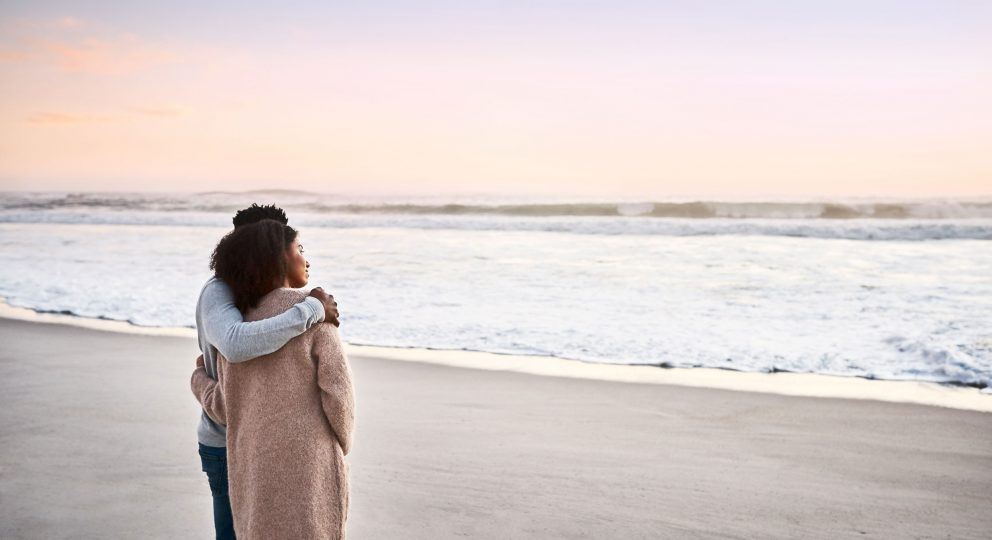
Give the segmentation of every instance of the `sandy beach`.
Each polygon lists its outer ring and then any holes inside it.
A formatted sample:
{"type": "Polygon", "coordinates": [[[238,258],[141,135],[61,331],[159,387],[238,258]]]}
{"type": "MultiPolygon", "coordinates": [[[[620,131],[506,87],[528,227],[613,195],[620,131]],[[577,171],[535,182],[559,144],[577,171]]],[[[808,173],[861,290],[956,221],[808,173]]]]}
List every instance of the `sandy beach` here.
{"type": "MultiPolygon", "coordinates": [[[[350,459],[353,491],[349,535],[353,538],[987,538],[992,525],[992,415],[985,412],[872,400],[804,397],[660,384],[646,384],[476,369],[351,354],[359,411],[356,445],[350,459]]],[[[197,406],[187,387],[196,347],[189,337],[140,335],[0,318],[0,538],[211,538],[210,494],[196,455],[197,406]]]]}

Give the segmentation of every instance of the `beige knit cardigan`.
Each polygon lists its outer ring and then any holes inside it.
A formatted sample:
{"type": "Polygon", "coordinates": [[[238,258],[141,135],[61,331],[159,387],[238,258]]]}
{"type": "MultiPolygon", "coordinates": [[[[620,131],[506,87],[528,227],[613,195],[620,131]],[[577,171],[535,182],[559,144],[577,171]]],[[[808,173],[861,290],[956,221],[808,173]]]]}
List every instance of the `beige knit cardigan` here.
{"type": "MultiPolygon", "coordinates": [[[[236,535],[240,540],[319,539],[344,539],[349,505],[348,467],[344,459],[351,448],[355,424],[355,403],[351,370],[336,327],[330,324],[317,324],[273,353],[241,363],[231,363],[218,354],[218,381],[212,380],[202,367],[195,370],[191,382],[193,393],[211,418],[227,427],[229,489],[236,535]]],[[[246,313],[246,320],[259,320],[279,314],[305,298],[305,293],[295,289],[276,289],[261,300],[258,306],[246,313]]]]}

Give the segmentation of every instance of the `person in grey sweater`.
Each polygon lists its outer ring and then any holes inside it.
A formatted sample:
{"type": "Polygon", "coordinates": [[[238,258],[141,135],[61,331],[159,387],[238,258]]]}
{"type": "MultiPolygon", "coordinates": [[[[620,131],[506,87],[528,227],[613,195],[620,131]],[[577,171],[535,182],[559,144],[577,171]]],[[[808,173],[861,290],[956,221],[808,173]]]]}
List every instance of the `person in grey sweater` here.
{"type": "MultiPolygon", "coordinates": [[[[219,351],[229,362],[238,363],[275,352],[314,325],[325,321],[339,327],[337,303],[319,287],[312,290],[308,296],[278,315],[257,321],[245,322],[242,314],[236,306],[233,293],[225,282],[213,276],[202,286],[196,308],[196,327],[205,370],[212,379],[217,379],[216,359],[219,351]]],[[[197,433],[202,467],[207,476],[213,498],[215,532],[217,540],[235,538],[229,497],[226,452],[226,428],[202,410],[197,433]]],[[[263,206],[253,205],[236,213],[233,220],[235,228],[268,219],[273,219],[287,225],[288,221],[283,210],[271,205],[263,206]]]]}

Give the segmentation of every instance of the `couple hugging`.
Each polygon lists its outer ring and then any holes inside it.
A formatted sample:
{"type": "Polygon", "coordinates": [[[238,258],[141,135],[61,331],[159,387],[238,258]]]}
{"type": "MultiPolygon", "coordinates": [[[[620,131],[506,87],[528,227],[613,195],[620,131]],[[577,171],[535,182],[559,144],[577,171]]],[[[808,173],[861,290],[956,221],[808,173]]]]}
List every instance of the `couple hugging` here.
{"type": "Polygon", "coordinates": [[[201,353],[191,379],[191,389],[204,410],[197,430],[201,460],[213,497],[216,538],[268,539],[301,538],[343,538],[349,505],[348,467],[344,459],[352,444],[355,421],[354,391],[350,367],[338,333],[338,310],[333,298],[318,288],[309,293],[299,290],[307,284],[309,264],[284,212],[277,207],[252,205],[234,215],[234,229],[217,244],[209,264],[215,275],[202,288],[196,309],[196,323],[201,353]]]}

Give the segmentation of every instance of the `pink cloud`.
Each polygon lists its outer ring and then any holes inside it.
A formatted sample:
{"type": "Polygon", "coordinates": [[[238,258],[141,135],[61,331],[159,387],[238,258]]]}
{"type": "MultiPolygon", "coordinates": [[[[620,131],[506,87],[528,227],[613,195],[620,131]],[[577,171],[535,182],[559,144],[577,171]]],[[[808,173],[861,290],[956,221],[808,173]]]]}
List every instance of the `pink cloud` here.
{"type": "Polygon", "coordinates": [[[27,117],[26,122],[33,124],[44,124],[48,125],[53,124],[59,125],[101,123],[112,121],[113,117],[105,115],[84,115],[56,112],[45,111],[43,112],[37,112],[27,117]]]}
{"type": "Polygon", "coordinates": [[[64,71],[103,74],[120,74],[178,61],[178,55],[167,50],[146,44],[133,35],[127,35],[112,40],[89,38],[74,42],[62,41],[44,41],[40,45],[47,59],[64,71]]]}
{"type": "Polygon", "coordinates": [[[145,41],[133,34],[109,34],[105,32],[94,32],[92,26],[75,17],[67,16],[56,19],[40,21],[17,20],[4,24],[6,39],[0,37],[0,62],[45,66],[72,73],[105,74],[122,74],[180,61],[180,54],[165,47],[145,41]]]}
{"type": "Polygon", "coordinates": [[[0,62],[18,62],[27,60],[31,55],[26,51],[13,49],[0,49],[0,62]]]}
{"type": "Polygon", "coordinates": [[[185,113],[183,109],[171,106],[137,106],[127,108],[112,114],[88,114],[70,113],[58,111],[39,111],[28,116],[25,120],[28,124],[51,125],[88,124],[126,121],[129,117],[139,116],[163,119],[179,117],[185,113]]]}

